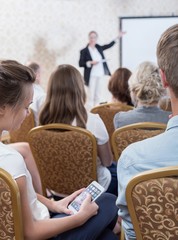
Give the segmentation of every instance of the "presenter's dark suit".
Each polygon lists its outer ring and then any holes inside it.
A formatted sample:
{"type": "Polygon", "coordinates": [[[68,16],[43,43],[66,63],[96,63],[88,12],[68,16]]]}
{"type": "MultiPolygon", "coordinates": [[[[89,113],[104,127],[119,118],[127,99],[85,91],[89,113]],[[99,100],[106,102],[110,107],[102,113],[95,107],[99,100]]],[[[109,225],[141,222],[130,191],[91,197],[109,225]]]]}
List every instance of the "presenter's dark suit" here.
{"type": "MultiPolygon", "coordinates": [[[[84,77],[85,83],[87,86],[89,85],[91,69],[92,69],[92,65],[89,69],[89,67],[87,67],[86,62],[94,60],[95,59],[92,59],[91,55],[88,48],[88,44],[87,47],[81,50],[80,52],[80,56],[79,65],[80,67],[84,67],[84,77]]],[[[104,59],[105,59],[103,52],[105,50],[111,47],[115,44],[115,41],[112,41],[111,43],[101,46],[97,44],[95,46],[100,54],[101,54],[103,60],[104,59]]],[[[108,67],[106,62],[103,62],[103,66],[105,75],[111,75],[108,67]]]]}

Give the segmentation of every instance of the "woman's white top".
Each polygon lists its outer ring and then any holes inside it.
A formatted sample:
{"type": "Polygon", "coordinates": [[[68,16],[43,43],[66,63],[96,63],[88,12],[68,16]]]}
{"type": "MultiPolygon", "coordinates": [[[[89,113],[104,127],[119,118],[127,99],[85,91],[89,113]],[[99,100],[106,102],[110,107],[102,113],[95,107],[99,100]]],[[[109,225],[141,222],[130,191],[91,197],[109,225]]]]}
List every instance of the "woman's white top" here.
{"type": "MultiPolygon", "coordinates": [[[[109,136],[105,126],[102,120],[98,114],[94,114],[90,112],[88,112],[88,117],[86,125],[86,129],[92,133],[95,137],[97,142],[97,145],[102,145],[108,142],[109,140],[109,136]]],[[[110,184],[111,180],[111,174],[109,170],[104,166],[102,164],[98,156],[97,158],[97,174],[98,182],[107,190],[110,184]]],[[[74,126],[76,126],[76,121],[74,120],[72,124],[74,126]]]]}
{"type": "Polygon", "coordinates": [[[104,76],[104,70],[102,57],[100,53],[99,52],[96,47],[92,48],[89,46],[88,48],[93,61],[98,61],[98,62],[96,65],[92,65],[91,73],[90,76],[93,77],[99,77],[104,76]]]}
{"type": "Polygon", "coordinates": [[[0,168],[4,169],[5,170],[12,175],[13,178],[16,179],[22,177],[26,177],[27,190],[28,198],[29,203],[34,220],[47,219],[50,217],[49,212],[46,206],[39,201],[38,202],[37,196],[34,190],[32,182],[31,176],[27,168],[23,158],[17,151],[13,149],[9,146],[2,143],[0,143],[0,168]]]}
{"type": "Polygon", "coordinates": [[[33,84],[34,92],[33,98],[33,102],[30,106],[30,107],[33,111],[35,123],[35,126],[38,126],[39,124],[39,114],[41,110],[46,98],[46,94],[42,87],[38,84],[33,84]]]}

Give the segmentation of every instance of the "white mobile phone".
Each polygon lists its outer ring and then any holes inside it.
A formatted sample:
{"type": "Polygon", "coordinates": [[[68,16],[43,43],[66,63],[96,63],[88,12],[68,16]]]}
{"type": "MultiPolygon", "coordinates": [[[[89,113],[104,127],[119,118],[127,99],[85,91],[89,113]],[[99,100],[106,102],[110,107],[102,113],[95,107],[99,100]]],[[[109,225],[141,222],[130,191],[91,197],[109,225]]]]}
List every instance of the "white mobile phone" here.
{"type": "Polygon", "coordinates": [[[69,204],[68,208],[73,211],[74,214],[78,212],[82,203],[86,197],[88,193],[91,194],[92,200],[93,201],[95,201],[104,191],[105,193],[105,190],[98,182],[94,181],[81,193],[69,204]]]}

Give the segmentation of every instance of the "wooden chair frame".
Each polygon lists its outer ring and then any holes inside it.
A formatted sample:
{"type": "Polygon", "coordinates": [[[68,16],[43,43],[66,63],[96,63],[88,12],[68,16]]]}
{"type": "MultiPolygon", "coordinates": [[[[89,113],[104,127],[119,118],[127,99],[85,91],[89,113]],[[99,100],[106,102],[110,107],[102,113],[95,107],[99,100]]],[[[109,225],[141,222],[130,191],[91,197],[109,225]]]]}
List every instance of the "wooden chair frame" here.
{"type": "Polygon", "coordinates": [[[136,123],[121,127],[115,130],[113,134],[112,133],[111,141],[112,149],[114,153],[114,159],[117,161],[120,156],[118,151],[116,142],[115,141],[116,136],[120,133],[130,130],[138,129],[151,130],[166,130],[166,124],[153,122],[143,122],[141,123],[136,123]]]}
{"type": "MultiPolygon", "coordinates": [[[[28,141],[31,147],[30,141],[31,143],[31,138],[34,133],[39,132],[42,130],[54,130],[69,131],[73,131],[81,133],[89,137],[92,142],[93,155],[92,158],[93,162],[92,163],[93,167],[93,171],[92,176],[93,176],[93,180],[97,180],[97,170],[96,166],[97,152],[97,143],[95,138],[94,135],[87,130],[79,127],[73,126],[66,124],[62,124],[57,123],[53,124],[48,124],[43,126],[39,126],[32,129],[28,134],[28,141]]],[[[33,146],[31,149],[36,162],[37,166],[39,170],[40,176],[42,175],[40,169],[38,161],[38,158],[36,154],[33,150],[33,146]]],[[[46,194],[46,185],[45,187],[42,180],[43,193],[46,194]]]]}
{"type": "Polygon", "coordinates": [[[167,167],[155,169],[153,170],[145,171],[133,177],[128,184],[126,190],[126,199],[128,208],[130,215],[134,228],[136,236],[136,239],[143,240],[139,225],[134,205],[132,199],[132,192],[135,186],[140,183],[148,180],[161,178],[178,176],[178,166],[173,166],[171,167],[167,167]]]}
{"type": "Polygon", "coordinates": [[[113,102],[115,103],[107,103],[101,104],[97,106],[96,106],[90,110],[92,111],[90,112],[96,113],[96,110],[104,107],[111,107],[116,108],[120,106],[121,107],[125,108],[127,110],[131,110],[134,108],[132,106],[117,102],[113,102]]]}
{"type": "Polygon", "coordinates": [[[10,143],[21,142],[25,142],[29,141],[27,139],[27,135],[30,130],[35,127],[35,123],[34,114],[32,109],[29,109],[30,113],[26,118],[19,129],[11,132],[9,132],[10,139],[10,143]],[[26,131],[25,127],[27,124],[28,129],[26,131]]]}
{"type": "MultiPolygon", "coordinates": [[[[18,186],[16,182],[8,172],[1,168],[0,169],[0,176],[8,186],[10,190],[11,194],[12,202],[12,210],[13,214],[14,224],[15,240],[22,240],[24,239],[23,232],[22,218],[21,205],[20,198],[20,194],[18,186]]],[[[0,207],[1,209],[1,205],[0,207]]]]}

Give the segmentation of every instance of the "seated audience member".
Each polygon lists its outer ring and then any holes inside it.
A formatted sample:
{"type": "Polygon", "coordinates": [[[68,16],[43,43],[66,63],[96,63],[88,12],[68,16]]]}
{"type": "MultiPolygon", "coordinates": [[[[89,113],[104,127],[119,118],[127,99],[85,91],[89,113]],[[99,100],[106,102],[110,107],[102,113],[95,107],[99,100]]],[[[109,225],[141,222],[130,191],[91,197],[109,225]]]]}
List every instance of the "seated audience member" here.
{"type": "MultiPolygon", "coordinates": [[[[127,204],[125,196],[125,191],[128,183],[134,175],[144,171],[159,168],[171,166],[177,166],[178,164],[177,156],[178,156],[178,107],[178,59],[178,23],[165,31],[162,35],[158,43],[157,48],[157,58],[163,85],[164,87],[168,89],[171,100],[172,106],[172,117],[167,124],[167,128],[165,132],[152,138],[147,139],[140,142],[135,143],[126,148],[123,152],[118,162],[118,166],[117,170],[118,176],[118,191],[119,193],[117,201],[117,205],[119,208],[119,216],[122,218],[123,226],[127,240],[129,239],[136,240],[135,234],[131,220],[128,211],[127,204]]],[[[158,77],[158,86],[160,85],[158,77]]]]}
{"type": "MultiPolygon", "coordinates": [[[[39,123],[42,125],[53,123],[63,123],[88,129],[96,138],[97,142],[98,153],[97,162],[97,172],[98,182],[107,190],[110,184],[113,184],[113,181],[115,182],[116,186],[115,189],[117,192],[117,181],[112,180],[111,179],[111,174],[107,167],[109,167],[112,163],[113,158],[109,142],[109,137],[105,126],[98,114],[94,114],[87,112],[84,105],[86,100],[86,96],[84,88],[84,83],[83,79],[81,75],[77,69],[70,65],[60,65],[52,74],[49,80],[47,95],[45,104],[40,114],[39,123]]],[[[115,168],[116,171],[116,165],[115,168]]]]}
{"type": "Polygon", "coordinates": [[[7,143],[5,140],[5,142],[7,146],[12,148],[19,152],[23,157],[29,171],[32,177],[33,185],[36,192],[42,194],[42,188],[40,176],[38,171],[37,166],[31,151],[29,144],[26,142],[21,142],[13,143],[9,144],[9,135],[7,131],[3,131],[1,135],[2,139],[3,137],[3,135],[7,135],[7,143]]]}
{"type": "Polygon", "coordinates": [[[130,95],[130,93],[128,85],[128,81],[131,75],[132,74],[130,70],[126,68],[118,68],[111,77],[109,81],[108,88],[112,95],[112,102],[116,102],[133,106],[130,95]]]}
{"type": "Polygon", "coordinates": [[[137,69],[131,76],[129,80],[129,87],[131,94],[132,101],[136,107],[134,109],[126,112],[120,112],[115,115],[114,119],[114,123],[115,129],[129,124],[140,122],[154,122],[167,123],[169,119],[170,112],[163,110],[159,108],[158,103],[161,97],[165,95],[165,90],[162,85],[158,67],[154,64],[150,62],[144,62],[139,65],[137,69]]]}
{"type": "MultiPolygon", "coordinates": [[[[2,143],[0,143],[0,168],[2,168],[11,174],[17,183],[19,188],[21,200],[22,215],[24,239],[51,239],[60,240],[71,239],[69,240],[83,239],[87,240],[94,239],[117,240],[118,238],[113,232],[117,217],[117,208],[115,205],[115,196],[104,192],[95,202],[92,203],[90,193],[82,204],[78,213],[74,214],[67,208],[68,204],[84,189],[79,190],[67,197],[59,201],[52,201],[39,194],[36,194],[33,187],[31,177],[23,158],[17,151],[2,143]],[[107,211],[108,205],[109,207],[109,211],[107,211]]],[[[1,95],[0,102],[0,132],[2,135],[2,131],[9,131],[18,129],[25,118],[29,113],[29,106],[33,99],[33,84],[35,77],[32,71],[27,67],[22,65],[15,61],[5,60],[0,62],[0,91],[1,95]]]]}
{"type": "Polygon", "coordinates": [[[27,65],[30,69],[32,69],[36,76],[35,81],[33,85],[34,89],[33,102],[30,107],[33,111],[35,120],[35,124],[36,126],[38,125],[39,113],[41,109],[46,97],[46,93],[45,92],[41,86],[41,68],[39,64],[34,62],[31,63],[27,65]]]}
{"type": "Polygon", "coordinates": [[[42,188],[41,181],[37,166],[32,154],[29,144],[26,142],[18,142],[16,143],[8,144],[8,146],[14,149],[20,153],[24,159],[26,165],[32,177],[32,180],[34,188],[36,193],[42,194],[42,188]]]}

